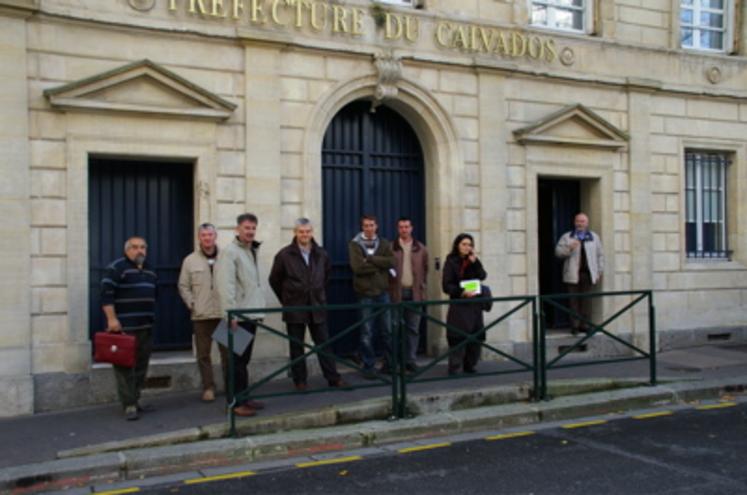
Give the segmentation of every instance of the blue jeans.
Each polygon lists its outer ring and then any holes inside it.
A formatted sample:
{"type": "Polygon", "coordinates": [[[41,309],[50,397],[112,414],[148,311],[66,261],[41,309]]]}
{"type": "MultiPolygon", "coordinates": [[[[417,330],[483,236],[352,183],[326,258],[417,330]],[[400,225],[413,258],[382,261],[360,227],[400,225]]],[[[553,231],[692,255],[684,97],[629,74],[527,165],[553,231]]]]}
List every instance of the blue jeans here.
{"type": "MultiPolygon", "coordinates": [[[[391,335],[390,331],[391,319],[389,310],[385,310],[377,316],[366,321],[360,326],[360,351],[364,369],[369,370],[374,368],[376,360],[376,355],[374,344],[379,337],[384,347],[384,366],[388,365],[391,352],[391,335]]],[[[385,292],[374,297],[360,297],[360,304],[390,303],[389,293],[385,292]]],[[[361,311],[362,320],[367,318],[377,311],[381,311],[380,308],[363,307],[361,311]]]]}
{"type": "MultiPolygon", "coordinates": [[[[419,332],[421,317],[420,312],[407,309],[403,311],[404,330],[406,331],[402,338],[406,338],[407,345],[405,358],[407,364],[414,364],[416,361],[420,338],[419,332]]],[[[412,289],[407,289],[403,288],[401,293],[402,295],[402,301],[413,301],[413,296],[412,289]]]]}

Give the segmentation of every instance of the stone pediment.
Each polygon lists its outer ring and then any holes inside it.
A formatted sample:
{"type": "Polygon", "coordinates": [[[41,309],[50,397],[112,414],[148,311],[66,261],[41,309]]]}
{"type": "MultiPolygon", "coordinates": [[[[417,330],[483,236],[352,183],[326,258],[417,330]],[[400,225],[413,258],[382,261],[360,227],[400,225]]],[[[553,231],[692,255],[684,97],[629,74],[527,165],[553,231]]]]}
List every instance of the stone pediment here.
{"type": "Polygon", "coordinates": [[[629,138],[627,134],[600,116],[581,104],[576,104],[564,108],[545,117],[531,125],[515,130],[514,134],[518,142],[525,144],[531,143],[618,149],[625,147],[629,138]]]}
{"type": "Polygon", "coordinates": [[[223,120],[230,117],[236,105],[148,60],[142,60],[122,67],[45,91],[45,95],[53,107],[70,110],[77,110],[111,112],[124,112],[164,116],[198,118],[212,120],[223,120]]]}

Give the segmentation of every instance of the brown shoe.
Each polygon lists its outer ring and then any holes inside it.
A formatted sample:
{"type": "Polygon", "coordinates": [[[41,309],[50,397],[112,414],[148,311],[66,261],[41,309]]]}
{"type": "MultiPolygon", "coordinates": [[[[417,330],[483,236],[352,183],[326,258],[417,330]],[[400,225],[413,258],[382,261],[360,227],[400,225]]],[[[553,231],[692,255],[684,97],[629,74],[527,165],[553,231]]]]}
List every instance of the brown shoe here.
{"type": "Polygon", "coordinates": [[[340,379],[329,381],[328,384],[329,386],[335,388],[345,388],[350,386],[351,385],[342,379],[342,378],[338,378],[340,379]]]}
{"type": "Polygon", "coordinates": [[[296,390],[300,392],[303,392],[307,390],[307,384],[303,382],[299,383],[297,383],[294,385],[296,390]]]}
{"type": "Polygon", "coordinates": [[[243,405],[247,406],[252,409],[257,410],[261,410],[265,408],[265,404],[263,402],[257,401],[249,400],[243,403],[243,405]]]}
{"type": "Polygon", "coordinates": [[[256,410],[252,408],[245,404],[243,404],[233,409],[235,415],[243,417],[250,417],[256,415],[256,410]]]}
{"type": "Polygon", "coordinates": [[[215,399],[215,394],[213,389],[212,388],[208,388],[203,391],[202,395],[201,400],[205,402],[213,402],[215,399]]]}

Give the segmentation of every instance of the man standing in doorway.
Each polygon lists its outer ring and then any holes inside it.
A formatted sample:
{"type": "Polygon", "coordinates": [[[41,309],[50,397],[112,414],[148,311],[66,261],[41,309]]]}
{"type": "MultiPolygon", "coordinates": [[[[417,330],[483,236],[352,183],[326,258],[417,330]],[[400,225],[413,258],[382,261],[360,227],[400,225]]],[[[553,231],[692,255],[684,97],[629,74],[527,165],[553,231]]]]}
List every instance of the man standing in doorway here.
{"type": "MultiPolygon", "coordinates": [[[[428,268],[428,252],[426,246],[412,236],[413,228],[411,218],[402,217],[397,221],[398,239],[394,241],[392,249],[396,262],[395,268],[396,276],[391,278],[390,289],[390,295],[392,302],[409,301],[419,302],[425,299],[428,268]]],[[[402,314],[407,334],[406,360],[405,365],[407,370],[413,372],[417,370],[416,359],[419,342],[420,312],[407,310],[402,314]]]]}
{"type": "MultiPolygon", "coordinates": [[[[564,259],[563,272],[563,281],[567,286],[568,292],[572,294],[583,294],[593,291],[601,282],[604,269],[604,256],[602,244],[599,235],[589,229],[589,217],[581,211],[574,218],[575,229],[562,235],[556,246],[555,253],[558,258],[564,259]]],[[[572,297],[570,301],[570,309],[580,315],[586,320],[590,319],[591,301],[587,298],[572,297]]],[[[589,326],[576,318],[572,318],[572,331],[575,336],[580,331],[588,332],[589,326]]]]}
{"type": "Polygon", "coordinates": [[[101,292],[102,308],[107,320],[107,332],[115,333],[124,332],[135,335],[136,341],[136,362],[134,368],[130,368],[113,365],[118,394],[127,420],[137,420],[139,412],[144,410],[139,401],[146,376],[152,347],[152,329],[154,324],[157,287],[157,275],[146,262],[147,244],[144,238],[132,235],[124,244],[124,257],[116,260],[107,266],[101,282],[101,292]]]}
{"type": "MultiPolygon", "coordinates": [[[[279,251],[275,257],[269,279],[271,287],[283,306],[318,306],[326,304],[326,287],[331,269],[331,262],[325,250],[317,244],[313,237],[313,226],[308,218],[299,218],[294,225],[294,237],[290,244],[279,251]]],[[[288,335],[294,340],[289,341],[291,361],[299,358],[306,352],[302,343],[305,339],[305,330],[307,325],[315,346],[319,346],[327,342],[326,311],[313,311],[311,312],[283,312],[283,319],[286,323],[288,335]]],[[[324,354],[333,352],[331,347],[324,347],[317,356],[324,376],[330,387],[340,387],[345,385],[337,371],[334,358],[324,354]]],[[[293,364],[291,371],[296,390],[303,391],[307,389],[307,371],[305,359],[293,364]]]]}
{"type": "MultiPolygon", "coordinates": [[[[353,288],[361,304],[390,303],[388,291],[390,271],[395,267],[395,259],[389,242],[377,235],[378,226],[376,216],[364,214],[361,218],[361,231],[349,243],[348,247],[350,264],[353,274],[353,288]]],[[[375,362],[376,358],[374,343],[380,338],[384,346],[384,356],[381,373],[390,373],[391,338],[390,333],[390,311],[384,311],[374,318],[368,319],[372,314],[380,309],[365,307],[362,311],[362,319],[366,320],[361,326],[360,354],[363,362],[363,376],[368,379],[376,378],[375,362]]]]}
{"type": "MultiPolygon", "coordinates": [[[[237,216],[236,238],[227,246],[221,250],[218,259],[216,276],[223,315],[229,310],[265,308],[265,300],[260,281],[258,262],[258,250],[261,244],[255,240],[258,220],[253,213],[245,213],[237,216]]],[[[254,338],[242,354],[235,359],[234,374],[234,388],[236,392],[244,391],[249,385],[248,367],[253,349],[254,338]]],[[[229,323],[232,332],[240,326],[251,334],[256,335],[256,320],[262,319],[265,315],[258,313],[252,313],[247,320],[232,319],[229,323]]],[[[256,401],[247,401],[235,405],[234,413],[239,416],[254,416],[257,410],[265,408],[263,403],[256,401]]],[[[227,394],[229,405],[235,399],[227,394]]]]}
{"type": "MultiPolygon", "coordinates": [[[[178,281],[179,294],[190,312],[193,325],[198,368],[200,373],[202,384],[202,401],[211,402],[215,399],[215,386],[211,358],[212,336],[222,317],[219,295],[214,273],[218,252],[218,248],[216,244],[217,234],[215,226],[209,223],[202,223],[198,229],[198,239],[199,247],[184,259],[178,281]]],[[[227,349],[219,344],[223,374],[225,377],[227,364],[227,349]]]]}

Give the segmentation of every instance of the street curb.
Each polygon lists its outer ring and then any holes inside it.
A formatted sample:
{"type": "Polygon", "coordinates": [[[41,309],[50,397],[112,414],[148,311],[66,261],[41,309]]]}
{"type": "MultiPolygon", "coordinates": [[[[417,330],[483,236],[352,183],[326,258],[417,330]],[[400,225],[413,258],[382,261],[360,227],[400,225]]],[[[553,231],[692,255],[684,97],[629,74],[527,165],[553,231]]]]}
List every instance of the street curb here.
{"type": "Polygon", "coordinates": [[[698,400],[718,398],[729,389],[743,389],[747,382],[747,376],[726,379],[612,390],[558,398],[550,402],[504,404],[423,415],[404,421],[376,421],[284,432],[233,439],[213,439],[174,445],[135,449],[122,452],[58,460],[9,468],[0,469],[0,492],[19,494],[91,485],[95,483],[122,481],[231,464],[238,464],[359,448],[492,429],[498,429],[541,422],[620,412],[626,410],[687,403],[698,400]]]}
{"type": "MultiPolygon", "coordinates": [[[[391,416],[391,401],[387,398],[376,398],[300,412],[293,412],[269,416],[237,420],[237,433],[242,436],[270,434],[279,432],[323,427],[386,419],[391,416]]],[[[407,407],[410,414],[417,416],[526,401],[530,399],[530,384],[512,384],[472,389],[420,394],[414,393],[409,397],[407,407]]],[[[204,440],[225,438],[228,434],[227,422],[219,423],[116,441],[107,442],[59,451],[56,458],[63,459],[143,448],[165,446],[204,440]]],[[[603,390],[618,389],[640,384],[641,379],[575,379],[554,381],[548,389],[552,395],[565,395],[587,393],[603,390]]]]}

